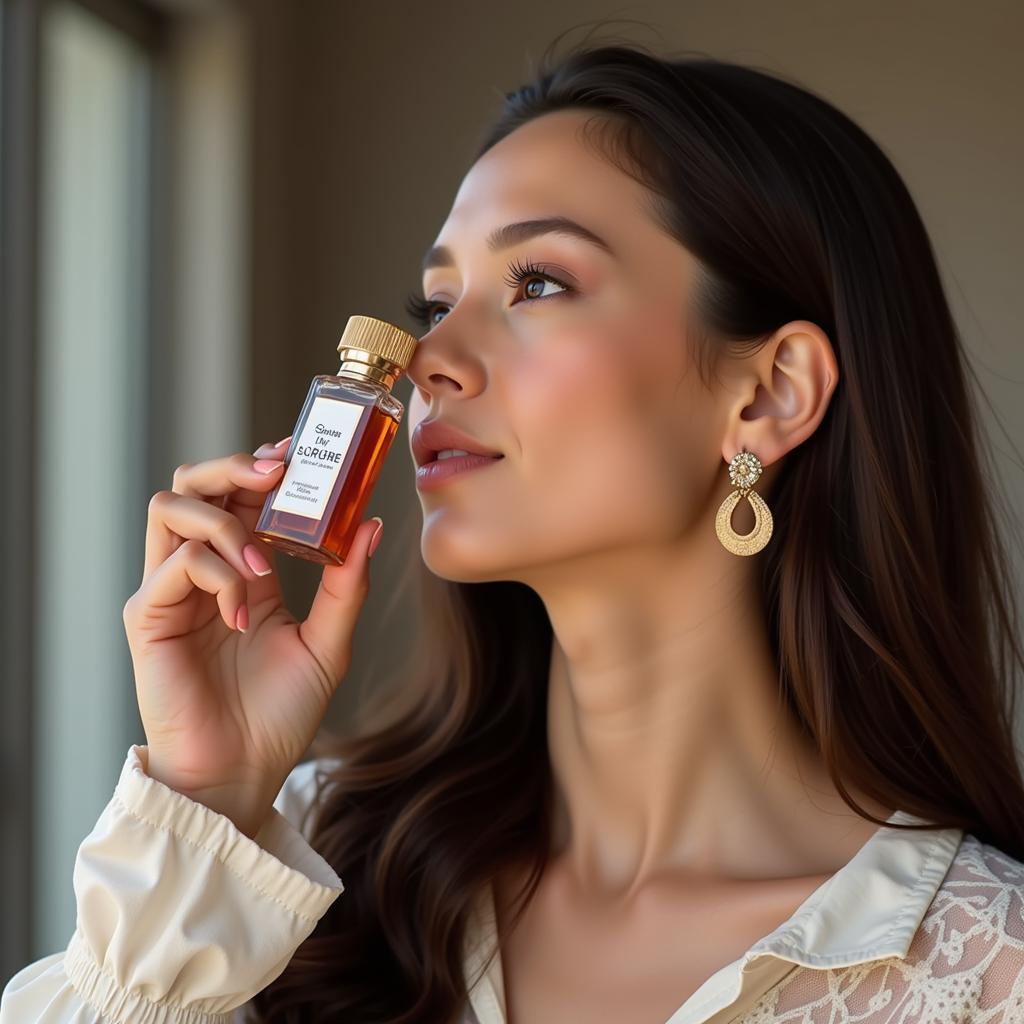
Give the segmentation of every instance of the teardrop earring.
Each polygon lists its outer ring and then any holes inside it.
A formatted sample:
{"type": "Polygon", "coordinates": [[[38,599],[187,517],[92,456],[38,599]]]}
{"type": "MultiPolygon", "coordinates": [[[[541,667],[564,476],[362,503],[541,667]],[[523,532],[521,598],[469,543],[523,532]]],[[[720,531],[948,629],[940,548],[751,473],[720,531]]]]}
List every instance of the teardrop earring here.
{"type": "Polygon", "coordinates": [[[725,548],[738,555],[745,556],[757,553],[768,543],[773,531],[773,520],[770,510],[762,497],[751,489],[762,473],[762,465],[757,456],[745,449],[734,456],[729,465],[730,483],[739,489],[732,492],[723,502],[717,512],[715,526],[718,537],[725,548]],[[731,525],[731,517],[736,506],[745,495],[753,511],[755,519],[754,528],[746,535],[737,534],[731,525]]]}

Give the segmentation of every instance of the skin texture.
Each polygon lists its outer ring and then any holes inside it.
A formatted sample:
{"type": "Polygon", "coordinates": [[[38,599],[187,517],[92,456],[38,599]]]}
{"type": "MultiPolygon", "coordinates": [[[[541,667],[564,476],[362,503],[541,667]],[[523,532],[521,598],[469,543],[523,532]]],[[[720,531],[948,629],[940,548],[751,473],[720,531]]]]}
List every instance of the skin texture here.
{"type": "MultiPolygon", "coordinates": [[[[738,557],[721,546],[714,529],[715,510],[732,491],[726,465],[744,445],[765,465],[755,489],[765,496],[783,458],[818,428],[839,378],[831,340],[811,321],[784,323],[755,355],[723,359],[711,389],[705,387],[689,355],[685,323],[695,265],[689,252],[659,228],[644,205],[645,189],[579,137],[588,112],[571,110],[546,115],[515,130],[469,169],[435,242],[451,248],[457,266],[426,271],[423,294],[438,307],[407,372],[415,387],[407,416],[409,432],[428,414],[452,422],[506,458],[419,496],[424,515],[420,552],[434,574],[458,581],[519,580],[534,589],[547,607],[555,637],[550,670],[549,740],[558,797],[556,844],[550,869],[518,928],[503,935],[502,956],[510,1021],[664,1021],[705,979],[783,921],[866,842],[878,827],[854,815],[835,792],[818,755],[777,701],[778,682],[756,584],[757,557],[738,557]],[[614,257],[576,238],[550,234],[492,253],[484,242],[491,229],[509,222],[551,215],[571,216],[611,243],[614,257]],[[573,295],[554,283],[504,282],[512,259],[534,263],[578,288],[573,295]]],[[[732,520],[739,533],[751,530],[754,516],[742,501],[732,520]]],[[[496,886],[500,929],[514,874],[496,886]]],[[[866,807],[885,818],[893,812],[854,791],[866,807]]]]}

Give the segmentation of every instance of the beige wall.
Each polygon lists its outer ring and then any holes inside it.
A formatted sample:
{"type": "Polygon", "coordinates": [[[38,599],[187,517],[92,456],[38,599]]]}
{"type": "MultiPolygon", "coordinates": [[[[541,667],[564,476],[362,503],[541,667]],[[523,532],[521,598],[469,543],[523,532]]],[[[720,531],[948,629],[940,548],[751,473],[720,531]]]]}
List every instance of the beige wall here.
{"type": "MultiPolygon", "coordinates": [[[[1019,274],[1024,221],[1019,185],[1024,149],[1019,112],[1024,80],[1018,49],[1024,18],[1018,3],[835,3],[738,0],[638,4],[518,2],[348,3],[325,0],[252,0],[255,82],[252,254],[253,261],[254,437],[273,441],[290,430],[312,375],[337,369],[335,346],[349,314],[369,313],[407,324],[401,301],[417,283],[417,259],[438,232],[482,129],[500,106],[501,93],[525,78],[529,60],[562,28],[594,18],[621,16],[652,23],[654,29],[618,24],[610,29],[664,52],[687,49],[780,71],[824,95],[860,123],[885,148],[906,180],[929,227],[949,294],[985,388],[1014,445],[1024,438],[1019,274]]],[[[375,630],[402,631],[402,618],[380,622],[392,588],[389,579],[418,548],[419,511],[404,424],[367,513],[383,515],[387,532],[375,560],[374,589],[357,634],[354,665],[329,719],[340,728],[357,683],[385,671],[398,644],[376,652],[375,630]]],[[[283,568],[294,610],[307,608],[319,571],[291,563],[283,568]]],[[[1020,472],[1007,483],[1015,500],[1024,497],[1020,472]]],[[[407,402],[410,382],[402,380],[395,392],[407,402]]]]}

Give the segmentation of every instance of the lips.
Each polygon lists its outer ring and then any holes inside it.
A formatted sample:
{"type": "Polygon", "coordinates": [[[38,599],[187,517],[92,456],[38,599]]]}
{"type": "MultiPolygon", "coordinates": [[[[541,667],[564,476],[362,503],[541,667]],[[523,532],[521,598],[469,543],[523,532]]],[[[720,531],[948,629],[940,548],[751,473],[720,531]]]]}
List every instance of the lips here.
{"type": "Polygon", "coordinates": [[[421,491],[431,491],[444,486],[452,479],[481,472],[486,468],[495,466],[502,459],[498,457],[470,454],[468,455],[458,455],[428,462],[420,466],[416,472],[416,488],[421,491]]]}
{"type": "Polygon", "coordinates": [[[484,444],[452,424],[433,419],[421,421],[413,431],[412,440],[412,450],[417,466],[422,466],[436,461],[436,453],[448,449],[460,449],[477,456],[483,456],[493,459],[504,458],[503,454],[484,444]]]}

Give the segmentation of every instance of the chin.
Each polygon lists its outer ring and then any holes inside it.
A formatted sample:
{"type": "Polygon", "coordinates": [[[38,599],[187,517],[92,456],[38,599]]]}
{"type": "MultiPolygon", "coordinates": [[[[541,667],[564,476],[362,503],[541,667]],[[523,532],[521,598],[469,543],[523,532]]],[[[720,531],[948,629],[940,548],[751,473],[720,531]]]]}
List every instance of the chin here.
{"type": "Polygon", "coordinates": [[[454,582],[475,583],[508,580],[514,577],[514,569],[492,545],[470,535],[475,531],[465,525],[455,528],[449,528],[439,523],[432,525],[428,522],[421,536],[421,555],[428,570],[438,577],[454,582]]]}

